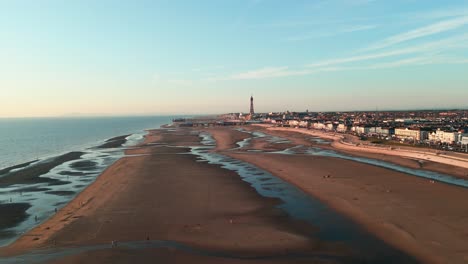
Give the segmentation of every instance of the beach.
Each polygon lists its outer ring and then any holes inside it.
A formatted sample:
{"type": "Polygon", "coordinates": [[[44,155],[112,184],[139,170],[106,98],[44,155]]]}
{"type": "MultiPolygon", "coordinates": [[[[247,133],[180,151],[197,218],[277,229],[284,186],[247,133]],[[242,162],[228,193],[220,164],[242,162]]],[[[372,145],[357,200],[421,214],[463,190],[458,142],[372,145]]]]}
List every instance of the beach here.
{"type": "MultiPolygon", "coordinates": [[[[462,201],[468,196],[468,189],[441,183],[433,183],[428,180],[393,171],[383,168],[340,159],[306,155],[287,155],[267,153],[259,153],[225,150],[225,154],[246,161],[271,172],[301,188],[310,194],[317,197],[338,211],[349,216],[385,241],[428,263],[466,263],[468,259],[468,251],[465,247],[468,243],[467,204],[462,201]]],[[[306,134],[301,132],[295,133],[290,129],[278,130],[283,132],[294,133],[294,138],[285,133],[275,134],[276,129],[266,131],[262,129],[261,131],[285,137],[300,144],[313,144],[307,141],[306,134]]],[[[272,150],[273,144],[258,139],[252,145],[249,150],[262,148],[272,150]]],[[[221,141],[225,132],[217,132],[224,129],[212,129],[211,133],[221,141]]],[[[413,162],[399,157],[398,163],[407,165],[413,162]]],[[[259,130],[251,127],[247,131],[254,131],[259,130]]],[[[289,148],[295,144],[289,143],[289,148]]],[[[448,164],[442,164],[443,169],[448,164]]],[[[335,139],[331,137],[323,137],[329,139],[335,139]]]]}
{"type": "MultiPolygon", "coordinates": [[[[236,172],[202,160],[193,153],[198,148],[203,149],[202,132],[212,136],[217,145],[206,152],[234,158],[233,164],[244,161],[266,171],[300,189],[340,214],[352,226],[356,223],[359,234],[364,233],[363,237],[374,236],[399,252],[405,252],[409,257],[402,256],[398,263],[467,263],[468,253],[465,246],[468,242],[467,205],[462,202],[468,193],[466,188],[440,183],[432,183],[428,180],[384,168],[338,158],[297,154],[285,154],[280,151],[308,142],[311,146],[322,145],[327,148],[328,144],[312,142],[303,134],[278,132],[282,139],[252,137],[252,131],[268,132],[259,127],[178,129],[169,126],[159,130],[151,130],[142,144],[126,150],[126,155],[112,165],[74,199],[54,215],[7,247],[0,249],[0,256],[6,259],[18,256],[26,257],[34,250],[50,251],[46,263],[127,263],[131,261],[152,263],[156,258],[159,263],[355,263],[357,259],[367,257],[359,255],[345,242],[336,242],[320,238],[314,221],[304,222],[289,216],[280,206],[284,201],[258,194],[260,190],[244,181],[236,172]],[[248,140],[243,148],[236,143],[248,140]]],[[[388,263],[396,263],[391,260],[401,253],[392,253],[387,257],[388,263]]],[[[385,252],[394,252],[383,245],[385,252]]]]}
{"type": "MultiPolygon", "coordinates": [[[[13,244],[1,250],[3,256],[24,253],[34,249],[66,248],[100,244],[111,245],[111,241],[141,241],[164,240],[176,241],[192,247],[227,253],[240,257],[261,256],[281,256],[301,252],[305,253],[316,252],[341,256],[343,254],[338,246],[319,243],[301,234],[301,225],[288,218],[276,208],[277,200],[261,197],[249,186],[240,180],[236,174],[212,165],[197,162],[193,156],[181,154],[188,152],[184,145],[200,145],[198,136],[185,133],[181,135],[152,131],[142,146],[126,151],[129,156],[121,159],[110,167],[92,184],[82,192],[71,202],[48,220],[23,236],[13,244]]],[[[88,254],[79,254],[58,260],[53,263],[77,263],[86,259],[87,263],[114,263],[117,254],[141,255],[139,250],[129,254],[125,249],[109,249],[93,252],[101,257],[96,259],[88,254]]],[[[296,260],[280,257],[273,263],[306,263],[315,257],[296,260]]],[[[167,258],[170,263],[179,259],[191,259],[183,254],[175,254],[173,249],[167,258]]],[[[224,258],[216,257],[212,260],[206,256],[197,256],[202,261],[208,260],[218,264],[224,258]]],[[[157,251],[147,251],[147,262],[157,255],[166,253],[157,251]]],[[[228,259],[226,263],[230,263],[235,260],[228,259]]]]}

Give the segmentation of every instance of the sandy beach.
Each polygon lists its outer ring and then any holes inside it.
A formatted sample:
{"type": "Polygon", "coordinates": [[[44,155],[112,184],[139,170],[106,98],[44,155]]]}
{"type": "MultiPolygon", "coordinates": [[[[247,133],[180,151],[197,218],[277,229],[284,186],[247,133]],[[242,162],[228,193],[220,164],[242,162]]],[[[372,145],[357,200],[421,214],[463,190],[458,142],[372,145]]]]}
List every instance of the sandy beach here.
{"type": "MultiPolygon", "coordinates": [[[[355,263],[353,253],[344,245],[322,240],[306,234],[316,227],[293,219],[277,208],[279,200],[264,197],[232,171],[198,160],[187,146],[201,146],[199,132],[208,132],[216,141],[216,147],[210,151],[250,163],[296,186],[346,217],[383,241],[424,263],[467,263],[468,251],[465,246],[468,242],[468,206],[462,202],[468,195],[468,189],[440,183],[431,183],[427,180],[376,166],[330,157],[313,156],[301,154],[274,154],[263,151],[279,151],[302,144],[311,143],[308,135],[282,131],[270,132],[288,141],[263,138],[252,138],[251,131],[269,132],[264,129],[251,126],[242,131],[223,127],[195,129],[166,129],[149,131],[144,143],[126,151],[127,155],[112,165],[71,202],[46,221],[18,239],[15,243],[0,250],[0,257],[12,257],[38,250],[51,250],[59,255],[47,259],[46,263],[126,263],[134,261],[141,263],[153,263],[156,258],[159,263],[355,263]],[[248,145],[240,148],[236,143],[251,138],[248,145]],[[182,243],[180,247],[164,243],[182,243]],[[118,245],[112,249],[112,241],[118,245]],[[163,243],[155,247],[153,243],[163,243]]],[[[318,142],[325,148],[334,146],[318,142]]]]}
{"type": "MultiPolygon", "coordinates": [[[[461,201],[465,200],[468,195],[468,189],[440,183],[431,183],[427,180],[383,168],[336,158],[304,155],[288,155],[252,152],[225,149],[224,154],[246,161],[271,172],[301,188],[310,194],[320,199],[338,211],[349,216],[382,239],[427,263],[466,263],[468,259],[468,251],[466,247],[468,243],[467,204],[461,201]]],[[[283,133],[278,134],[300,144],[306,144],[307,140],[304,134],[295,133],[294,138],[283,133]]],[[[218,141],[230,140],[224,137],[225,132],[217,132],[225,128],[217,128],[209,130],[218,141]]],[[[249,147],[249,150],[266,146],[271,150],[273,144],[258,140],[249,147]]],[[[258,130],[251,127],[246,130],[258,130]]]]}
{"type": "MultiPolygon", "coordinates": [[[[319,263],[331,263],[317,259],[316,254],[323,254],[340,256],[344,254],[340,246],[324,243],[301,235],[303,226],[290,219],[275,207],[277,200],[262,197],[234,173],[213,165],[197,162],[194,156],[185,154],[189,150],[184,145],[199,145],[199,137],[185,132],[165,132],[161,130],[154,130],[147,138],[143,145],[127,151],[128,157],[122,158],[104,172],[98,179],[55,215],[23,236],[14,243],[0,251],[1,256],[11,256],[39,249],[70,248],[83,247],[91,245],[106,245],[105,249],[53,259],[54,263],[126,263],[131,259],[137,258],[142,262],[152,263],[154,257],[161,258],[162,263],[184,263],[188,260],[192,263],[236,263],[245,257],[271,256],[265,259],[241,261],[245,263],[310,263],[311,259],[319,263]],[[194,248],[222,252],[237,257],[231,258],[201,256],[175,250],[131,250],[126,247],[110,249],[111,241],[122,243],[129,241],[154,241],[175,241],[194,248]],[[313,255],[296,259],[287,256],[298,253],[313,255]]],[[[225,146],[243,137],[235,133],[225,146]]]]}

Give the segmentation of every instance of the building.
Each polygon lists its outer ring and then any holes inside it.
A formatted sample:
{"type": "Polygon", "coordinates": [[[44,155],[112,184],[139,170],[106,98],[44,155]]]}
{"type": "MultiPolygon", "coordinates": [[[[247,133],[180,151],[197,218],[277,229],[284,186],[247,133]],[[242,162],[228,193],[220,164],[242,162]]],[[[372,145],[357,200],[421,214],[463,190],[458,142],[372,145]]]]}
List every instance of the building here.
{"type": "Polygon", "coordinates": [[[348,128],[347,127],[345,124],[338,124],[337,129],[336,127],[336,131],[342,133],[346,133],[348,128]]]}
{"type": "Polygon", "coordinates": [[[362,125],[360,126],[354,126],[352,130],[359,135],[364,134],[375,134],[375,127],[366,126],[362,126],[362,125]]]}
{"type": "Polygon", "coordinates": [[[365,132],[365,127],[363,126],[353,126],[352,130],[359,135],[362,134],[366,133],[365,132]]]}
{"type": "Polygon", "coordinates": [[[461,142],[461,145],[464,146],[468,146],[468,136],[464,137],[463,137],[460,142],[461,142]]]}
{"type": "Polygon", "coordinates": [[[461,143],[464,138],[467,139],[468,139],[468,133],[463,133],[463,131],[459,131],[457,137],[457,142],[461,143]]]}
{"type": "Polygon", "coordinates": [[[315,129],[325,129],[325,124],[318,122],[314,123],[313,122],[312,127],[315,129]]]}
{"type": "Polygon", "coordinates": [[[428,137],[429,141],[433,142],[437,142],[451,144],[456,143],[460,140],[459,137],[459,133],[450,131],[443,131],[439,128],[434,132],[430,133],[428,137]]]}
{"type": "Polygon", "coordinates": [[[418,141],[423,141],[421,140],[427,139],[428,134],[427,131],[422,130],[418,129],[400,128],[395,128],[395,135],[397,138],[404,139],[410,139],[418,141]]]}

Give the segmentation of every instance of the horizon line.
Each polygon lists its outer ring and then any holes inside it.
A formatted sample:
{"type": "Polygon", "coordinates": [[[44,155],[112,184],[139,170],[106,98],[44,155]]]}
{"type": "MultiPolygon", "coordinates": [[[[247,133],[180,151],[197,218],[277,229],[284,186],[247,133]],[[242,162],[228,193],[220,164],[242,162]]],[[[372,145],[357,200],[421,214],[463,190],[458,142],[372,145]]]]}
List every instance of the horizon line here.
{"type": "MultiPolygon", "coordinates": [[[[239,111],[237,112],[213,113],[166,113],[144,114],[101,114],[65,115],[43,116],[10,116],[0,117],[0,119],[34,119],[49,118],[53,119],[92,118],[104,118],[127,117],[153,117],[188,116],[202,116],[219,115],[239,113],[248,113],[248,111],[239,111]]],[[[307,109],[302,111],[294,111],[288,110],[278,111],[258,112],[255,114],[280,113],[288,112],[293,113],[303,113],[308,111],[309,113],[326,113],[341,112],[345,113],[350,112],[394,112],[417,111],[468,111],[468,107],[466,108],[419,108],[395,109],[363,110],[365,109],[357,110],[338,110],[316,111],[309,111],[307,109]]]]}

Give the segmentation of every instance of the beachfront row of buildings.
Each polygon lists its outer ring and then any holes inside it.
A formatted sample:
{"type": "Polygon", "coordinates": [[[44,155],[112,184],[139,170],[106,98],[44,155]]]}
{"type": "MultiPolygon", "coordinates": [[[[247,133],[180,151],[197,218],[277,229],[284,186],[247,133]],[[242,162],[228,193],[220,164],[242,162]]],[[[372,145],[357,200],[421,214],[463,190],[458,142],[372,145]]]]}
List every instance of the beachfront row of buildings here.
{"type": "Polygon", "coordinates": [[[455,144],[468,145],[468,135],[465,130],[449,131],[444,131],[439,128],[435,129],[419,127],[386,127],[363,125],[346,125],[342,123],[324,122],[311,122],[307,120],[288,120],[284,122],[277,122],[274,120],[268,120],[267,122],[284,126],[309,128],[341,133],[349,133],[367,136],[390,137],[398,139],[420,142],[433,143],[431,144],[441,143],[450,145],[455,144]]]}
{"type": "Polygon", "coordinates": [[[253,97],[250,97],[250,111],[248,115],[232,113],[221,116],[223,122],[217,125],[260,123],[268,123],[279,126],[285,126],[300,127],[323,130],[333,132],[354,134],[363,137],[377,137],[380,139],[375,141],[390,140],[397,141],[401,143],[422,144],[437,148],[468,152],[468,109],[454,110],[420,110],[398,111],[366,111],[332,112],[293,112],[287,111],[283,112],[257,113],[253,112],[253,97]]]}

